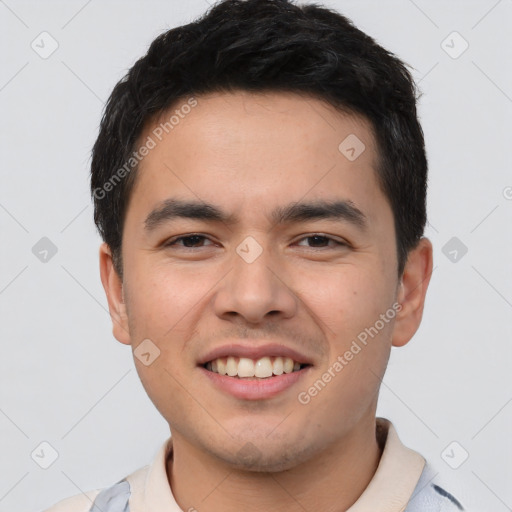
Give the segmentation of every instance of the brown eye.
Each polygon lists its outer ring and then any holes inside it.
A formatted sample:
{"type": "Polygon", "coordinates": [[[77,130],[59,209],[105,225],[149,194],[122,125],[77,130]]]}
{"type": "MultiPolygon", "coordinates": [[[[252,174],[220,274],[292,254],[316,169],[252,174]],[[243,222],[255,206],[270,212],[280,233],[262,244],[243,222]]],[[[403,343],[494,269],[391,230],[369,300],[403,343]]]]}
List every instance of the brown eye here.
{"type": "Polygon", "coordinates": [[[203,235],[195,234],[191,234],[193,235],[182,236],[172,239],[165,244],[165,247],[169,247],[174,246],[193,249],[198,247],[205,246],[203,245],[197,245],[202,242],[209,239],[203,235]],[[183,242],[183,244],[179,244],[178,242],[183,242]]]}
{"type": "Polygon", "coordinates": [[[333,242],[337,246],[346,246],[347,244],[334,239],[334,238],[319,234],[314,234],[303,238],[299,241],[308,240],[313,244],[313,248],[321,248],[328,247],[329,242],[333,242]]]}

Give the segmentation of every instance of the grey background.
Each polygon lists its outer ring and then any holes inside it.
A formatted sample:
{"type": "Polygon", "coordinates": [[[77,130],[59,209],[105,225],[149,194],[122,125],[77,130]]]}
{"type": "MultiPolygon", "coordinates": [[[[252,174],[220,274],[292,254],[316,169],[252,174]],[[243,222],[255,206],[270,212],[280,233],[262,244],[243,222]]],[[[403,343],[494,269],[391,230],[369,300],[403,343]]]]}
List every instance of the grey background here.
{"type": "MultiPolygon", "coordinates": [[[[0,302],[1,319],[0,396],[0,512],[28,512],[44,508],[67,496],[111,484],[152,460],[169,429],[146,395],[136,373],[129,348],[114,340],[98,268],[99,237],[94,228],[88,182],[90,149],[96,137],[102,106],[115,84],[162,30],[191,21],[209,6],[204,0],[179,1],[0,1],[0,60],[1,152],[0,221],[1,231],[0,302]],[[45,440],[59,453],[52,466],[42,469],[31,456],[45,440]],[[44,59],[30,46],[34,40],[40,51],[51,49],[52,39],[39,35],[46,30],[59,45],[54,53],[44,59]]],[[[473,510],[501,512],[512,509],[512,383],[510,378],[512,326],[512,210],[511,135],[512,93],[511,50],[512,0],[450,1],[333,1],[323,2],[351,18],[357,26],[414,67],[413,74],[423,93],[419,107],[425,133],[430,166],[428,235],[434,244],[434,268],[421,329],[407,347],[394,350],[382,387],[378,414],[392,419],[403,442],[423,454],[434,466],[449,489],[473,510]],[[464,42],[451,32],[458,31],[470,46],[459,56],[464,42]],[[465,449],[470,456],[457,470],[450,467],[461,462],[465,449]]],[[[51,451],[43,444],[45,459],[51,451]]]]}

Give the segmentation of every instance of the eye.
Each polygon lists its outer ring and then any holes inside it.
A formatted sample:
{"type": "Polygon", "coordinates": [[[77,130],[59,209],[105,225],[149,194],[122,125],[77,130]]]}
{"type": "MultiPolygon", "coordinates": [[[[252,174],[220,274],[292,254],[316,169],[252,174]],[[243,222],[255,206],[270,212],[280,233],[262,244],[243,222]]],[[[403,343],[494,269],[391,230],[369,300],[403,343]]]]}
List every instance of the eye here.
{"type": "Polygon", "coordinates": [[[192,249],[200,247],[200,243],[205,240],[210,240],[206,236],[198,234],[189,234],[191,235],[182,236],[171,239],[164,244],[165,247],[177,246],[182,247],[186,249],[192,249]],[[184,244],[178,244],[181,240],[184,244]]]}
{"type": "MultiPolygon", "coordinates": [[[[190,234],[173,238],[164,243],[164,247],[179,247],[185,249],[190,249],[192,250],[210,245],[215,245],[209,238],[204,235],[198,234],[190,234]],[[206,241],[212,242],[211,244],[205,245],[206,241]]],[[[313,246],[307,245],[313,249],[334,248],[337,246],[342,247],[344,246],[348,248],[349,244],[335,239],[331,237],[321,234],[311,234],[299,240],[298,245],[305,246],[300,242],[304,241],[308,241],[313,244],[313,246]],[[333,246],[329,247],[329,243],[336,244],[333,246]]]]}
{"type": "Polygon", "coordinates": [[[321,246],[311,247],[314,248],[319,248],[326,247],[326,243],[332,242],[338,246],[348,246],[348,244],[340,241],[328,236],[320,234],[313,234],[302,238],[300,241],[307,240],[313,240],[315,244],[320,244],[321,246]]]}

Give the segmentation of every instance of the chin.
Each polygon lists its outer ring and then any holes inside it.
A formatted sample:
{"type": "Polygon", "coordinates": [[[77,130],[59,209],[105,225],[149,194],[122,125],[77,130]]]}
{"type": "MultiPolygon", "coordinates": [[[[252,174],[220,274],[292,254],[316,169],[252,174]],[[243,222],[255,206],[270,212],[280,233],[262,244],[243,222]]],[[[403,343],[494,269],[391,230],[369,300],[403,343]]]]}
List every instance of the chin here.
{"type": "Polygon", "coordinates": [[[312,445],[300,448],[296,444],[290,445],[289,444],[283,445],[282,441],[269,443],[269,442],[255,440],[254,442],[250,441],[246,441],[244,445],[236,451],[228,453],[224,452],[215,454],[225,463],[231,466],[235,469],[250,472],[263,472],[270,473],[279,472],[291,469],[307,461],[316,451],[312,445]]]}

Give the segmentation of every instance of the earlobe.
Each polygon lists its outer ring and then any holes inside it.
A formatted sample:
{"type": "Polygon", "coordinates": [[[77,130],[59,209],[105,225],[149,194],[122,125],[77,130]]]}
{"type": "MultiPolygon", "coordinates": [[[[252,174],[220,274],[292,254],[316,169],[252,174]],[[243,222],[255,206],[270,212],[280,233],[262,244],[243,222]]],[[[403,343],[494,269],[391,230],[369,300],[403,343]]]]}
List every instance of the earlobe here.
{"type": "Polygon", "coordinates": [[[422,317],[426,294],[432,272],[433,258],[432,244],[428,238],[422,237],[415,248],[410,251],[408,257],[397,293],[397,302],[401,304],[401,308],[396,317],[393,333],[392,344],[397,347],[405,345],[412,337],[419,327],[422,317]]]}
{"type": "Polygon", "coordinates": [[[120,342],[127,345],[131,343],[129,332],[128,320],[124,298],[124,289],[123,284],[113,265],[112,254],[108,245],[104,241],[99,248],[99,261],[101,281],[106,294],[110,314],[112,321],[114,337],[120,342]]]}

